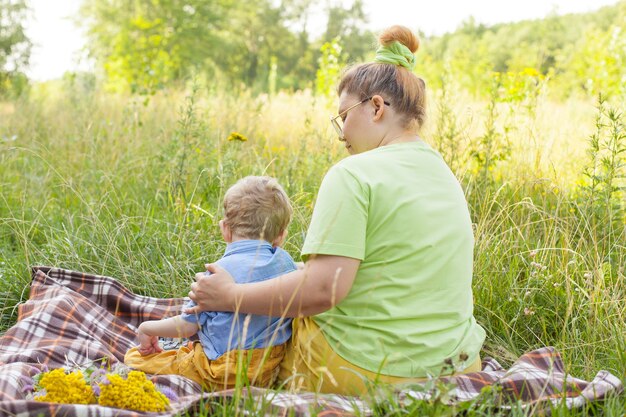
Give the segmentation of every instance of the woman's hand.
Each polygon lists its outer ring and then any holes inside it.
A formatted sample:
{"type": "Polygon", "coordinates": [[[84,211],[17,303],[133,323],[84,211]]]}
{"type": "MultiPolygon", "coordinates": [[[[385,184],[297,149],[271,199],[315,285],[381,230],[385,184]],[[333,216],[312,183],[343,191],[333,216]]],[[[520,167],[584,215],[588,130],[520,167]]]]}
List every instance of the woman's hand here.
{"type": "Polygon", "coordinates": [[[196,303],[195,307],[184,310],[188,314],[196,314],[205,311],[233,311],[235,304],[235,295],[236,284],[232,276],[224,269],[214,264],[204,265],[211,274],[204,273],[199,273],[195,275],[196,282],[191,285],[191,290],[188,296],[196,303]]]}

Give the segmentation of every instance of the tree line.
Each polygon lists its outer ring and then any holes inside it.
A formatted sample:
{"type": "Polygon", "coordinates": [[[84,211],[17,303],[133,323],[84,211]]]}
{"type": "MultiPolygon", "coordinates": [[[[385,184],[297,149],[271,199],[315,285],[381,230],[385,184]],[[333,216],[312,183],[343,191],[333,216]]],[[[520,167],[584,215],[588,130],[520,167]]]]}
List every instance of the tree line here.
{"type": "MultiPolygon", "coordinates": [[[[327,18],[326,30],[314,36],[310,30],[312,10],[319,6],[311,0],[84,0],[79,14],[88,34],[88,51],[97,64],[98,80],[109,90],[146,94],[180,84],[191,78],[202,78],[207,84],[236,89],[249,89],[257,93],[312,88],[327,92],[329,82],[345,64],[370,59],[375,45],[375,34],[366,28],[368,20],[362,0],[356,0],[347,8],[336,2],[328,2],[323,11],[327,18]]],[[[542,19],[487,26],[468,18],[455,32],[435,37],[422,36],[422,47],[418,54],[418,72],[430,85],[440,86],[447,77],[478,96],[489,90],[494,74],[523,74],[552,79],[559,95],[604,93],[625,95],[626,84],[626,0],[585,14],[552,15],[542,19]]],[[[24,32],[24,21],[28,12],[26,0],[0,0],[0,92],[24,87],[23,69],[27,67],[31,44],[24,32]]]]}
{"type": "Polygon", "coordinates": [[[272,0],[150,0],[85,0],[81,12],[88,28],[90,51],[104,71],[109,87],[136,92],[149,92],[191,77],[201,77],[226,83],[232,87],[251,88],[256,91],[270,90],[270,79],[274,76],[275,88],[293,90],[307,88],[315,78],[321,47],[325,43],[340,37],[347,60],[362,60],[367,51],[371,33],[364,29],[367,20],[363,8],[362,0],[356,0],[349,9],[330,4],[325,10],[328,20],[325,32],[313,40],[308,30],[310,12],[314,4],[312,0],[283,0],[279,3],[272,0]]]}

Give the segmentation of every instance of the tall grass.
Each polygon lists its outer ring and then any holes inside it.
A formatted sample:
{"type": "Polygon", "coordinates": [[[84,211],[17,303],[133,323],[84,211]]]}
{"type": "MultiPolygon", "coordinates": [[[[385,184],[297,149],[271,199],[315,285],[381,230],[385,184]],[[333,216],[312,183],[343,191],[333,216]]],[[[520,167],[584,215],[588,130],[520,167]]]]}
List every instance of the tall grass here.
{"type": "MultiPolygon", "coordinates": [[[[194,87],[186,91],[163,92],[147,101],[129,97],[92,93],[37,91],[30,98],[0,105],[0,330],[5,330],[16,321],[16,305],[27,299],[31,265],[42,264],[114,276],[133,291],[155,297],[185,296],[194,273],[203,270],[203,263],[220,258],[224,246],[217,227],[223,194],[236,180],[251,173],[277,176],[294,202],[295,215],[285,247],[296,258],[301,247],[319,184],[328,167],[345,155],[342,146],[335,139],[326,116],[335,111],[333,103],[304,93],[257,96],[211,92],[194,87]],[[242,133],[248,141],[227,140],[231,132],[242,133]]],[[[573,375],[591,379],[600,368],[626,376],[626,325],[624,179],[624,118],[617,107],[586,101],[551,102],[540,96],[530,112],[494,96],[491,102],[476,102],[453,87],[432,96],[428,126],[423,129],[423,137],[441,150],[464,186],[475,227],[476,242],[474,292],[477,319],[489,332],[483,356],[494,355],[505,365],[524,352],[543,345],[557,346],[573,375]],[[488,163],[471,157],[475,149],[489,149],[488,163]],[[595,157],[611,166],[599,170],[595,157]],[[602,198],[589,198],[593,187],[602,198]]],[[[622,397],[607,403],[608,410],[618,410],[626,404],[622,397]]],[[[484,416],[482,404],[470,410],[484,416]]]]}

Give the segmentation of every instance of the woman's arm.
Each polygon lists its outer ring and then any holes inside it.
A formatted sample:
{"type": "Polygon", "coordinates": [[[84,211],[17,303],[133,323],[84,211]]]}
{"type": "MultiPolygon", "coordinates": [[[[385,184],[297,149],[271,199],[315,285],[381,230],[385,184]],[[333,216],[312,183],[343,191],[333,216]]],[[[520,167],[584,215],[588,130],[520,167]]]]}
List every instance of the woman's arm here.
{"type": "Polygon", "coordinates": [[[353,258],[327,255],[312,255],[303,268],[267,281],[244,284],[236,284],[230,275],[223,269],[214,265],[207,265],[207,269],[213,274],[209,276],[203,273],[196,275],[196,283],[192,284],[189,296],[198,305],[186,311],[191,314],[203,311],[227,311],[250,314],[291,317],[308,316],[323,312],[333,307],[345,298],[351,288],[361,261],[353,258]]]}

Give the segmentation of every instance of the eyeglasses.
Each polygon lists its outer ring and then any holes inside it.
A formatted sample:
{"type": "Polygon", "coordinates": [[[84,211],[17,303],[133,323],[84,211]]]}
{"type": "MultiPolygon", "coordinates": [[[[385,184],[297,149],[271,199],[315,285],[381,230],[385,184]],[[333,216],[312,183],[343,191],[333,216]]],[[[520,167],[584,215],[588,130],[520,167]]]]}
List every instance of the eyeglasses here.
{"type": "MultiPolygon", "coordinates": [[[[352,109],[372,99],[374,96],[370,96],[355,104],[343,111],[336,116],[330,118],[331,123],[338,135],[341,142],[345,140],[343,133],[343,120],[345,120],[343,117],[352,109]]],[[[390,106],[390,102],[384,101],[384,105],[390,106]]]]}

